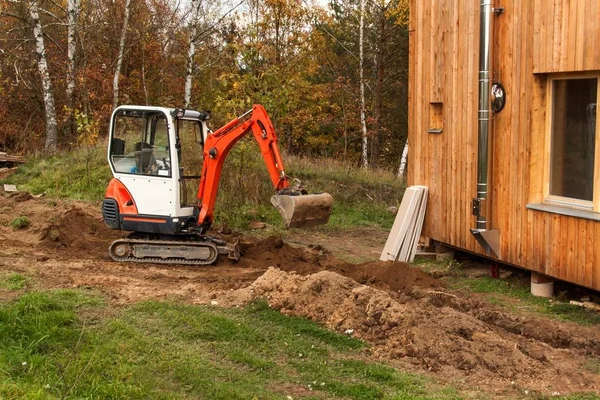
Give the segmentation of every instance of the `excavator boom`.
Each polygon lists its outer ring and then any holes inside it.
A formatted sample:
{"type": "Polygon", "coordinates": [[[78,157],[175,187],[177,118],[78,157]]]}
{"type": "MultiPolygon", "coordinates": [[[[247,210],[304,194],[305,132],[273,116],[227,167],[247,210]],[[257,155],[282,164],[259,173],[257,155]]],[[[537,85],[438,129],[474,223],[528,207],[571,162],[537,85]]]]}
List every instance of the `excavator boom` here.
{"type": "Polygon", "coordinates": [[[289,178],[286,174],[277,143],[277,136],[265,109],[260,105],[254,105],[252,109],[231,121],[207,137],[204,147],[204,160],[198,192],[199,215],[197,224],[205,231],[209,228],[213,220],[214,209],[223,163],[232,147],[243,137],[251,132],[258,144],[276,194],[271,198],[271,202],[281,214],[287,227],[296,227],[313,226],[327,223],[332,210],[333,198],[328,194],[306,194],[302,191],[291,188],[289,178]]]}

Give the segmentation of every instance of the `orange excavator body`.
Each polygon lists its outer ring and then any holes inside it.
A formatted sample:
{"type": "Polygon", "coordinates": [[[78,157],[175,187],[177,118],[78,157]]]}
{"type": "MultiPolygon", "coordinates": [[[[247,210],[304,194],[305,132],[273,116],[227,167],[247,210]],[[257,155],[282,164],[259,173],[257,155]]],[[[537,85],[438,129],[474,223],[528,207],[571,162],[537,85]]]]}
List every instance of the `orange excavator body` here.
{"type": "Polygon", "coordinates": [[[209,113],[186,110],[128,106],[119,107],[113,114],[109,152],[109,162],[115,178],[110,182],[103,205],[104,220],[110,228],[133,231],[131,238],[117,240],[111,245],[110,252],[113,259],[120,261],[179,263],[194,265],[203,265],[213,263],[219,254],[226,254],[231,258],[239,258],[239,249],[236,244],[231,245],[205,235],[213,222],[216,199],[223,165],[229,152],[240,139],[251,132],[257,142],[275,191],[270,201],[281,214],[287,227],[312,226],[327,223],[332,210],[333,200],[329,194],[308,194],[300,188],[291,188],[277,143],[277,136],[265,109],[260,105],[254,105],[252,109],[211,133],[206,129],[205,121],[209,118],[209,113]],[[175,158],[173,149],[181,149],[177,120],[184,120],[202,123],[203,161],[197,196],[197,204],[193,207],[180,207],[179,191],[176,186],[178,182],[186,178],[180,165],[180,154],[175,158]],[[142,131],[143,141],[132,146],[124,133],[120,139],[117,132],[124,131],[137,124],[137,120],[144,120],[142,131]],[[165,139],[159,139],[158,127],[164,125],[165,139]],[[119,125],[119,118],[129,120],[119,125]],[[158,150],[162,151],[162,158],[156,155],[158,150]],[[176,132],[174,137],[168,132],[176,132]]]}

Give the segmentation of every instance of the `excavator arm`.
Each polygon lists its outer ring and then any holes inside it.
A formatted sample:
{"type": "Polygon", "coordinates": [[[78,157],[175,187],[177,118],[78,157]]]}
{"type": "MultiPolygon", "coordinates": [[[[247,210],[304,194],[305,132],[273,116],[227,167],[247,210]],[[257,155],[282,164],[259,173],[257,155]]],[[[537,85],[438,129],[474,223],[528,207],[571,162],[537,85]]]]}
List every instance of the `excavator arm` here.
{"type": "Polygon", "coordinates": [[[276,194],[271,201],[284,218],[285,225],[289,227],[310,226],[326,223],[331,212],[333,200],[329,194],[304,195],[299,192],[289,189],[289,179],[286,175],[277,143],[277,137],[272,124],[263,106],[255,104],[252,109],[231,121],[208,136],[204,145],[204,160],[198,192],[198,204],[199,208],[198,225],[204,233],[210,227],[213,221],[214,210],[223,164],[229,152],[240,139],[251,132],[258,144],[276,194]]]}

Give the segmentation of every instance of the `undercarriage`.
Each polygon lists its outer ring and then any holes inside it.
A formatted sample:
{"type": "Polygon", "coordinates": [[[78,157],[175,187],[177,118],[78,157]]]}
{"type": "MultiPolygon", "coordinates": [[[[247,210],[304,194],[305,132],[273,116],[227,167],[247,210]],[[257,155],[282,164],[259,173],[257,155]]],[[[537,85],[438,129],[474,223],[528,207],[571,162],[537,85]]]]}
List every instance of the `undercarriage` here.
{"type": "Polygon", "coordinates": [[[134,234],[128,238],[120,239],[113,242],[109,248],[110,257],[116,261],[149,263],[203,266],[213,264],[217,259],[219,255],[225,255],[232,260],[238,260],[240,256],[239,241],[231,244],[210,236],[198,236],[194,235],[186,236],[159,236],[134,234]]]}

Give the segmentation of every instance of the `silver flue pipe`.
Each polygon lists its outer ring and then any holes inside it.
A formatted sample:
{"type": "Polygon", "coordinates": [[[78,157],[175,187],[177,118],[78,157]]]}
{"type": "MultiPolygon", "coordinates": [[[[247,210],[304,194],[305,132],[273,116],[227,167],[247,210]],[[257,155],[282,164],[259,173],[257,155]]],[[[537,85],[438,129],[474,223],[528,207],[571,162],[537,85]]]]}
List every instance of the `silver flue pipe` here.
{"type": "Polygon", "coordinates": [[[490,162],[489,158],[490,148],[490,131],[492,118],[491,89],[492,29],[494,15],[502,13],[503,8],[494,9],[493,0],[479,0],[481,5],[480,14],[479,74],[478,126],[478,151],[477,174],[477,194],[473,201],[473,213],[476,217],[476,227],[470,230],[475,239],[484,249],[488,255],[499,257],[500,234],[498,230],[490,229],[490,213],[491,207],[488,200],[488,185],[490,173],[490,162]]]}
{"type": "Polygon", "coordinates": [[[491,87],[491,48],[492,22],[494,13],[493,6],[493,0],[480,0],[481,4],[480,15],[479,71],[478,134],[477,200],[476,229],[485,231],[488,227],[487,214],[489,208],[486,203],[488,191],[489,169],[489,135],[492,116],[490,95],[491,87]]]}

